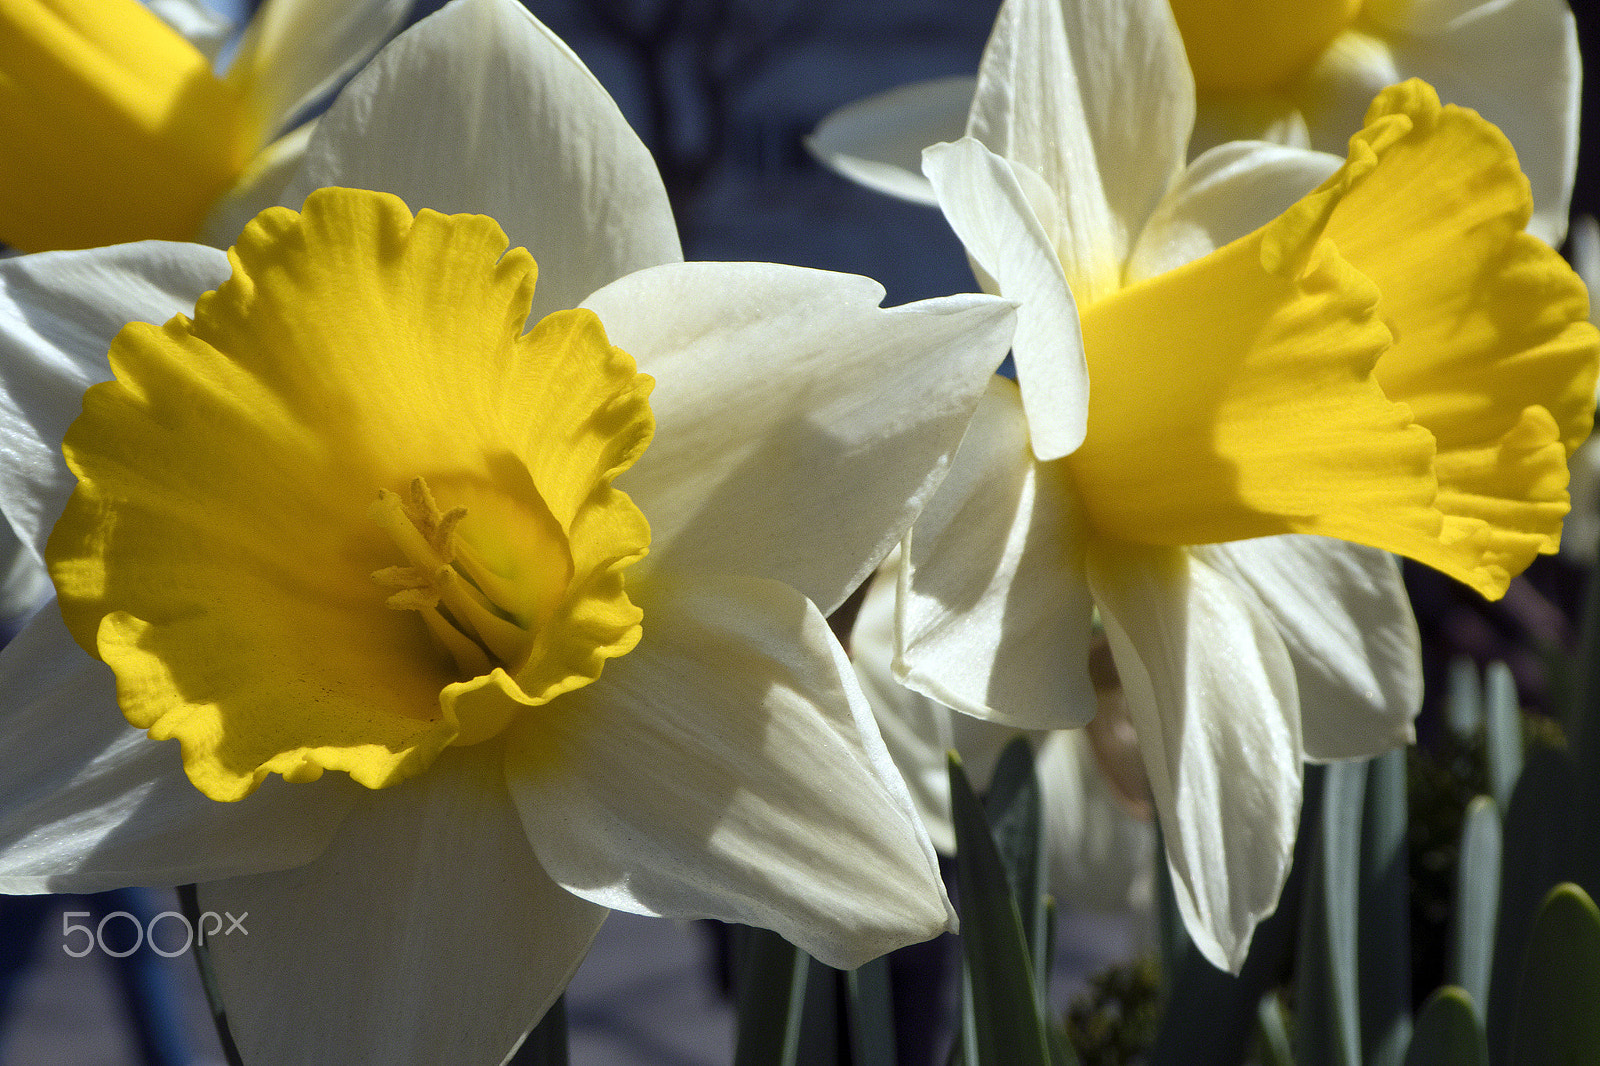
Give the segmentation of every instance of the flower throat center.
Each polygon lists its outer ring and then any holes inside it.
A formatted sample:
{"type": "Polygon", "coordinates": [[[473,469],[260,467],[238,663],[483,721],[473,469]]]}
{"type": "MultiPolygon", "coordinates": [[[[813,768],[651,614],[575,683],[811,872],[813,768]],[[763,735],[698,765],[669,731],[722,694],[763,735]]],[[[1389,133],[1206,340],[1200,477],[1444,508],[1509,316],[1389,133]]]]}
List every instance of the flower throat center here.
{"type": "Polygon", "coordinates": [[[423,478],[411,481],[409,500],[382,488],[368,513],[382,527],[410,565],[385,567],[370,574],[377,584],[395,590],[385,601],[390,609],[417,611],[436,640],[448,651],[466,678],[486,675],[499,666],[513,672],[525,664],[532,642],[531,633],[501,604],[515,601],[507,584],[477,557],[470,544],[457,535],[457,528],[468,512],[463,506],[442,512],[423,478]]]}

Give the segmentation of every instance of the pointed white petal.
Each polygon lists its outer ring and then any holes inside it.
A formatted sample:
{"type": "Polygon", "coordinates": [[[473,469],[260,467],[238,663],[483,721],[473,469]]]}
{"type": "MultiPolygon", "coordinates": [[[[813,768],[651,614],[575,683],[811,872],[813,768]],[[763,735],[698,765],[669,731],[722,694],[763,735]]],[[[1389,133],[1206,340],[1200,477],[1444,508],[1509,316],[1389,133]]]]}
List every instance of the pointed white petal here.
{"type": "Polygon", "coordinates": [[[1403,77],[1419,77],[1433,85],[1443,101],[1473,108],[1505,132],[1518,153],[1519,164],[1531,183],[1535,212],[1527,230],[1556,247],[1565,236],[1577,158],[1582,69],[1574,18],[1565,0],[1490,0],[1457,12],[1458,4],[1417,3],[1408,18],[1408,31],[1393,42],[1394,63],[1403,77]]]}
{"type": "Polygon", "coordinates": [[[90,892],[131,885],[170,885],[300,865],[322,852],[359,791],[344,778],[294,786],[275,779],[239,803],[218,803],[199,793],[184,776],[177,743],[156,743],[124,721],[115,701],[115,681],[106,665],[87,656],[68,635],[52,600],[0,654],[0,750],[6,754],[7,772],[0,776],[0,891],[17,893],[53,891],[90,892]]]}
{"type": "Polygon", "coordinates": [[[968,294],[883,310],[883,288],[868,278],[769,264],[689,263],[641,271],[608,286],[584,302],[599,315],[612,342],[632,354],[657,383],[650,402],[658,425],[652,447],[617,483],[631,494],[652,524],[651,566],[743,573],[782,580],[830,612],[867,577],[901,537],[942,476],[974,406],[1009,344],[1014,316],[1009,303],[968,294]]]}
{"type": "Polygon", "coordinates": [[[264,0],[249,22],[226,78],[241,87],[253,104],[264,142],[284,133],[289,123],[335,88],[341,80],[372,56],[404,22],[414,0],[346,0],[332,5],[325,0],[264,0]]]}
{"type": "Polygon", "coordinates": [[[1182,166],[1194,113],[1193,85],[1177,26],[1164,0],[1092,0],[1068,4],[1058,0],[1005,0],[984,53],[968,132],[999,154],[1040,174],[1061,203],[1063,227],[1058,243],[1066,271],[1081,299],[1091,302],[1117,285],[1121,262],[1148,215],[1182,166]]]}
{"type": "Polygon", "coordinates": [[[1026,432],[1015,385],[996,378],[981,404],[947,478],[914,527],[901,574],[897,672],[907,685],[967,714],[1023,728],[1053,728],[1083,725],[1096,711],[1088,673],[1091,605],[1082,569],[1083,519],[1064,470],[1034,461],[1027,453],[1026,432]]]}
{"type": "Polygon", "coordinates": [[[993,282],[993,291],[1020,302],[1013,350],[1034,453],[1041,460],[1057,459],[1075,450],[1083,442],[1087,421],[1088,379],[1075,298],[1040,210],[1052,212],[1050,191],[1037,182],[1031,196],[1024,184],[1027,173],[968,137],[955,143],[936,145],[924,153],[924,166],[946,217],[964,245],[977,270],[993,282]]]}
{"type": "Polygon", "coordinates": [[[0,260],[0,507],[20,539],[42,558],[45,542],[76,482],[59,451],[66,429],[80,412],[83,392],[91,384],[110,377],[107,353],[112,338],[130,320],[162,323],[175,314],[192,312],[197,297],[229,276],[225,253],[193,245],[150,242],[81,251],[46,253],[0,260]]]}
{"type": "Polygon", "coordinates": [[[899,554],[897,550],[873,578],[851,631],[850,656],[860,685],[873,711],[886,747],[907,786],[917,812],[938,852],[954,854],[955,844],[950,808],[947,752],[955,746],[951,710],[900,684],[892,675],[895,606],[898,593],[899,554]]]}
{"type": "Polygon", "coordinates": [[[571,50],[513,0],[458,0],[397,37],[347,86],[319,122],[300,177],[286,190],[283,203],[297,208],[315,188],[334,185],[387,191],[402,197],[413,210],[482,213],[499,221],[513,244],[528,248],[540,266],[532,318],[576,305],[598,288],[634,270],[682,259],[670,206],[653,160],[604,89],[571,50]]]}
{"type": "Polygon", "coordinates": [[[711,917],[770,928],[829,965],[848,969],[892,949],[933,937],[954,920],[937,873],[934,852],[884,747],[846,659],[815,607],[779,583],[741,577],[656,575],[629,588],[645,612],[644,638],[634,651],[608,663],[602,678],[519,724],[507,763],[511,788],[536,853],[553,878],[572,891],[606,907],[674,917],[711,917]]]}
{"type": "Polygon", "coordinates": [[[1269,616],[1250,591],[1184,551],[1094,543],[1090,549],[1088,574],[1123,685],[1163,831],[1179,907],[1194,943],[1215,966],[1238,972],[1257,922],[1274,911],[1290,864],[1302,792],[1302,743],[1293,666],[1269,616]]]}
{"type": "Polygon", "coordinates": [[[209,940],[232,1030],[246,1063],[500,1063],[567,985],[606,914],[553,884],[535,861],[505,791],[499,743],[449,751],[418,778],[367,795],[321,859],[299,869],[200,885],[200,909],[235,917],[243,927],[209,940]]]}
{"type": "Polygon", "coordinates": [[[1278,217],[1315,188],[1344,162],[1340,156],[1259,142],[1237,142],[1214,148],[1197,159],[1156,209],[1129,258],[1127,277],[1129,283],[1173,270],[1251,232],[1278,217]]]}
{"type": "Polygon", "coordinates": [[[298,127],[260,150],[232,188],[214,203],[202,225],[199,242],[226,249],[234,244],[247,223],[263,210],[279,203],[288,184],[300,170],[316,124],[314,120],[298,127]]]}
{"type": "Polygon", "coordinates": [[[1422,696],[1421,649],[1416,622],[1394,557],[1372,548],[1311,536],[1279,536],[1193,549],[1218,571],[1253,590],[1272,616],[1294,662],[1302,710],[1303,739],[1307,757],[1317,760],[1372,756],[1411,742],[1422,696]]]}
{"type": "Polygon", "coordinates": [[[937,203],[928,181],[921,173],[922,150],[930,145],[962,137],[976,82],[972,77],[958,76],[909,84],[856,102],[829,114],[806,141],[806,146],[815,157],[841,175],[864,186],[895,197],[932,206],[937,203]]]}

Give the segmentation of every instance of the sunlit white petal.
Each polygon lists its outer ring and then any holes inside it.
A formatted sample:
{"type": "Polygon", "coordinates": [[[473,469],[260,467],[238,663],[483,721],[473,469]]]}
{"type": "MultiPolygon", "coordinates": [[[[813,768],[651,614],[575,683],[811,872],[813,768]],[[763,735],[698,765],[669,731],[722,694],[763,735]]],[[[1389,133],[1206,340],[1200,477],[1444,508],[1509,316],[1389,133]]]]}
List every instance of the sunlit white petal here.
{"type": "Polygon", "coordinates": [[[1312,759],[1369,757],[1414,740],[1413,720],[1421,706],[1422,688],[1420,636],[1396,561],[1387,552],[1318,537],[1280,536],[1199,548],[1194,552],[1219,571],[1254,591],[1271,614],[1295,664],[1302,709],[1305,754],[1312,759]]]}
{"type": "Polygon", "coordinates": [[[815,607],[775,581],[701,575],[670,581],[659,573],[631,593],[645,610],[644,639],[632,653],[608,663],[600,680],[563,698],[560,713],[519,723],[507,765],[512,792],[538,858],[559,884],[603,906],[675,917],[712,917],[770,928],[829,965],[850,968],[893,948],[931,938],[951,920],[932,849],[879,736],[847,661],[815,607]]]}
{"type": "Polygon", "coordinates": [[[655,163],[604,89],[569,48],[513,0],[457,0],[396,38],[347,86],[319,122],[300,176],[285,191],[282,203],[297,208],[313,189],[332,185],[388,191],[402,197],[413,210],[484,213],[501,224],[513,244],[528,248],[540,266],[532,318],[577,305],[594,290],[634,270],[682,259],[672,215],[655,163]]]}
{"type": "Polygon", "coordinates": [[[1063,469],[1028,458],[1027,428],[1013,383],[995,378],[975,416],[950,473],[913,530],[902,569],[896,672],[907,685],[965,713],[1027,729],[1080,726],[1094,714],[1095,702],[1088,675],[1091,605],[1082,570],[1083,519],[1063,469]]]}
{"type": "Polygon", "coordinates": [[[1182,549],[1147,549],[1096,544],[1090,551],[1088,572],[1122,682],[1162,826],[1179,908],[1195,944],[1214,965],[1236,972],[1242,964],[1255,925],[1275,909],[1292,854],[1302,791],[1302,751],[1299,707],[1292,662],[1268,612],[1250,591],[1182,549]]]}
{"type": "Polygon", "coordinates": [[[1014,314],[1008,302],[968,294],[883,310],[883,288],[868,278],[769,264],[691,263],[642,271],[608,286],[584,302],[599,314],[612,342],[630,353],[657,382],[650,401],[658,425],[655,440],[643,458],[619,481],[651,520],[652,546],[647,566],[742,573],[783,580],[830,612],[869,575],[911,523],[945,470],[980,394],[1008,347],[1014,314]]]}
{"type": "MultiPolygon", "coordinates": [[[[1068,454],[1082,444],[1087,424],[1088,379],[1074,295],[1051,235],[1018,175],[1028,173],[971,138],[931,147],[924,155],[924,166],[946,217],[965,246],[977,270],[993,282],[993,292],[1020,301],[1013,350],[1035,457],[1048,461],[1068,454]]],[[[1041,182],[1035,197],[1051,196],[1041,182]]]]}

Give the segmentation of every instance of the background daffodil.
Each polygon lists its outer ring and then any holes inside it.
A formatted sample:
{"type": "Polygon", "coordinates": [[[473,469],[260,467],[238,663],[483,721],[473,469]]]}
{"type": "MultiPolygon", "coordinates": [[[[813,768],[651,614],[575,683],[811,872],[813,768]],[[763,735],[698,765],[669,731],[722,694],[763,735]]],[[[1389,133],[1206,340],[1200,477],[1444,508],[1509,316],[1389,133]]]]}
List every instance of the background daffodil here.
{"type": "Polygon", "coordinates": [[[254,220],[229,256],[201,246],[154,243],[22,257],[0,265],[6,517],[33,550],[49,552],[63,591],[0,656],[0,745],[26,767],[0,785],[0,887],[22,892],[200,881],[201,907],[249,912],[250,936],[213,944],[223,998],[246,1061],[501,1061],[562,989],[609,907],[681,917],[709,915],[774,928],[820,958],[844,966],[937,933],[950,919],[931,849],[842,651],[822,620],[900,538],[938,481],[1012,329],[1010,303],[971,295],[885,310],[870,280],[774,265],[681,263],[666,198],[648,155],[593,77],[558,40],[510,0],[459,0],[390,44],[320,121],[288,202],[254,220]],[[126,712],[181,743],[157,743],[116,711],[126,712]],[[450,596],[482,592],[484,613],[450,596]],[[57,450],[66,435],[78,486],[57,450]]]}
{"type": "MultiPolygon", "coordinates": [[[[1527,231],[1559,246],[1566,230],[1577,152],[1581,71],[1575,22],[1565,0],[1248,0],[1172,0],[1185,48],[1199,91],[1191,158],[1224,141],[1250,138],[1338,153],[1361,126],[1368,105],[1379,90],[1415,76],[1434,85],[1445,100],[1480,112],[1510,137],[1532,187],[1534,208],[1527,231]]],[[[961,136],[977,84],[971,77],[952,77],[910,84],[839,109],[819,126],[809,143],[817,157],[850,179],[902,198],[933,204],[936,198],[920,170],[921,148],[961,136]]],[[[1090,78],[1106,58],[1088,42],[1077,54],[1090,78]]],[[[1075,3],[1062,3],[1065,17],[1074,18],[1075,3]]]]}
{"type": "Polygon", "coordinates": [[[1370,755],[1407,740],[1420,697],[1417,633],[1390,550],[1424,561],[1493,597],[1539,553],[1555,551],[1566,506],[1566,458],[1589,432],[1597,346],[1582,285],[1548,245],[1527,234],[1529,191],[1504,136],[1470,111],[1442,106],[1428,86],[1408,82],[1379,96],[1345,160],[1263,144],[1225,144],[1184,167],[1195,102],[1179,36],[1165,6],[1012,0],[1004,5],[985,53],[965,139],[928,149],[924,165],[942,208],[988,288],[1022,301],[1014,350],[1019,383],[995,385],[979,409],[951,475],[911,532],[901,582],[897,676],[955,709],[1029,728],[1079,726],[1095,709],[1087,671],[1092,612],[1104,623],[1145,761],[1181,908],[1195,941],[1217,966],[1238,967],[1255,923],[1274,908],[1289,861],[1300,798],[1302,761],[1370,755]]]}
{"type": "Polygon", "coordinates": [[[309,128],[292,125],[393,35],[411,8],[411,0],[264,0],[250,20],[225,72],[214,71],[214,57],[232,30],[199,0],[165,0],[148,6],[136,0],[4,0],[0,5],[0,162],[0,242],[27,252],[90,247],[144,239],[199,240],[226,246],[253,213],[273,202],[304,147],[309,128]]]}

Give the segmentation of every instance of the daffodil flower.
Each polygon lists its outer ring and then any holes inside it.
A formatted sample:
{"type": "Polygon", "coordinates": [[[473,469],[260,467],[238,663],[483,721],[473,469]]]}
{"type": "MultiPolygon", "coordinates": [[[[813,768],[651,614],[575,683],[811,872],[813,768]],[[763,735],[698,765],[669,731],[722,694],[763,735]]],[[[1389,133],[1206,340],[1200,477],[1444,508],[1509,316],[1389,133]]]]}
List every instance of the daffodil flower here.
{"type": "Polygon", "coordinates": [[[760,924],[840,967],[936,934],[951,920],[931,847],[824,616],[890,551],[940,479],[1013,328],[1011,303],[974,294],[881,310],[882,289],[867,279],[765,264],[682,264],[660,176],[608,96],[567,48],[511,0],[458,0],[396,39],[337,99],[308,146],[304,208],[262,212],[229,252],[167,242],[25,256],[0,263],[0,374],[5,518],[48,560],[60,594],[0,656],[0,746],[12,768],[0,783],[0,888],[23,892],[198,881],[201,909],[248,915],[247,933],[210,941],[229,1020],[247,1061],[501,1062],[564,986],[609,909],[760,924]]]}
{"type": "Polygon", "coordinates": [[[1030,729],[1080,726],[1096,707],[1087,668],[1093,612],[1102,620],[1138,736],[1183,914],[1197,944],[1216,965],[1238,968],[1257,920],[1274,909],[1295,836],[1303,760],[1367,756],[1408,740],[1420,693],[1418,638],[1390,551],[1424,562],[1494,598],[1537,554],[1556,550],[1567,505],[1567,459],[1591,427],[1597,344],[1583,285],[1547,244],[1525,233],[1530,195],[1506,138],[1471,111],[1442,105],[1428,86],[1412,81],[1379,95],[1346,160],[1258,143],[1225,145],[1184,166],[1194,100],[1180,40],[1164,5],[1007,0],[988,46],[966,139],[928,149],[924,165],[942,208],[988,288],[1022,301],[1014,350],[1019,384],[996,384],[981,405],[951,473],[912,531],[902,572],[895,672],[914,688],[956,709],[1030,729]]]}
{"type": "MultiPolygon", "coordinates": [[[[1581,70],[1575,22],[1565,0],[1171,0],[1199,92],[1197,124],[1189,149],[1192,156],[1225,141],[1249,138],[1343,154],[1347,139],[1361,129],[1367,105],[1381,89],[1416,76],[1432,85],[1446,101],[1475,109],[1508,134],[1532,187],[1534,210],[1527,231],[1559,246],[1566,229],[1577,155],[1581,70]]],[[[961,136],[976,86],[971,77],[951,77],[907,85],[842,108],[824,121],[809,142],[819,158],[850,179],[902,198],[933,204],[936,200],[920,169],[921,148],[961,136]]],[[[1103,61],[1088,49],[1079,55],[1091,71],[1103,61]]],[[[1081,19],[1070,0],[1063,0],[1064,18],[1081,19]]]]}
{"type": "Polygon", "coordinates": [[[264,0],[244,30],[237,52],[224,73],[215,73],[212,58],[231,30],[197,0],[167,0],[148,6],[136,0],[0,0],[0,214],[0,242],[26,252],[91,247],[144,239],[199,240],[226,246],[255,211],[272,203],[297,162],[310,129],[292,124],[381,46],[403,21],[412,4],[407,0],[264,0]]]}

